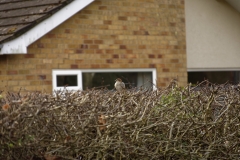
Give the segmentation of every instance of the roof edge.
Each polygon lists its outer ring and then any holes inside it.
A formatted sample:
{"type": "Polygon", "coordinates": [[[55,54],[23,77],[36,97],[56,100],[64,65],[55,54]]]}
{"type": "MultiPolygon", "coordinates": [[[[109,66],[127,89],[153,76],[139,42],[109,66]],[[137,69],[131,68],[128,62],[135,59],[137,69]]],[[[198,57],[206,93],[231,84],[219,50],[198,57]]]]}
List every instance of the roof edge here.
{"type": "Polygon", "coordinates": [[[7,54],[26,54],[27,52],[27,47],[34,42],[49,32],[78,12],[87,6],[95,0],[75,0],[48,18],[44,20],[34,27],[20,36],[14,39],[7,42],[3,43],[1,48],[0,49],[0,55],[7,54]]]}

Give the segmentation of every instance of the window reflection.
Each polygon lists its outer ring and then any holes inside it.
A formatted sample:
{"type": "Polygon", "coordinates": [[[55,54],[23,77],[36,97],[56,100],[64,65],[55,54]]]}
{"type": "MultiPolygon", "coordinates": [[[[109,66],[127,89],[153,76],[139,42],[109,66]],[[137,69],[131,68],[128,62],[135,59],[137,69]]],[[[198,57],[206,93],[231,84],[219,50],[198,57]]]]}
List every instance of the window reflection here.
{"type": "Polygon", "coordinates": [[[207,80],[212,83],[221,84],[228,82],[232,84],[238,84],[240,80],[240,72],[238,71],[210,71],[206,72],[188,72],[188,82],[194,84],[200,83],[201,82],[205,80],[207,80]]]}
{"type": "Polygon", "coordinates": [[[78,84],[77,75],[57,75],[57,87],[72,86],[77,86],[78,84]]]}
{"type": "Polygon", "coordinates": [[[120,78],[122,79],[126,86],[126,88],[131,88],[138,87],[142,86],[148,88],[152,87],[152,72],[95,72],[97,73],[91,72],[84,72],[86,73],[82,73],[83,85],[83,89],[88,89],[96,87],[105,87],[109,89],[113,89],[114,87],[115,79],[120,78]]]}

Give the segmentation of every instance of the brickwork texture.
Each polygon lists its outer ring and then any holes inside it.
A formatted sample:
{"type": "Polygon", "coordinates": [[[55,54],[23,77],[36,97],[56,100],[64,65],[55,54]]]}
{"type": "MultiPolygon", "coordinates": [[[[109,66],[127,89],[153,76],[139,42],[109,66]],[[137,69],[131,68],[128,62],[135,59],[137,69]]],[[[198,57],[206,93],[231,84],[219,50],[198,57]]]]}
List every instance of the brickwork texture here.
{"type": "Polygon", "coordinates": [[[157,68],[157,87],[164,87],[169,84],[170,80],[174,78],[178,79],[179,85],[187,85],[186,52],[185,18],[184,9],[184,0],[97,0],[79,12],[43,37],[32,44],[28,48],[28,53],[19,55],[4,55],[0,56],[0,90],[10,90],[17,91],[21,88],[30,91],[39,91],[52,92],[52,69],[108,69],[115,68],[119,69],[124,68],[157,68]]]}

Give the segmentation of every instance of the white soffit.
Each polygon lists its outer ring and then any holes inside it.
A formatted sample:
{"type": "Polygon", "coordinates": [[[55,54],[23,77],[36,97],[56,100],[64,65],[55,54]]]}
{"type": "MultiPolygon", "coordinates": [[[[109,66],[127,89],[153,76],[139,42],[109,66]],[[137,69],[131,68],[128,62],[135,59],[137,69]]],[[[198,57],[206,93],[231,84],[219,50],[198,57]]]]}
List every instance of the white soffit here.
{"type": "Polygon", "coordinates": [[[54,14],[37,25],[25,33],[18,37],[12,40],[2,44],[2,47],[0,51],[0,54],[26,54],[27,52],[27,47],[34,42],[43,36],[47,33],[55,28],[66,20],[73,16],[75,14],[94,1],[95,0],[75,0],[54,14]]]}

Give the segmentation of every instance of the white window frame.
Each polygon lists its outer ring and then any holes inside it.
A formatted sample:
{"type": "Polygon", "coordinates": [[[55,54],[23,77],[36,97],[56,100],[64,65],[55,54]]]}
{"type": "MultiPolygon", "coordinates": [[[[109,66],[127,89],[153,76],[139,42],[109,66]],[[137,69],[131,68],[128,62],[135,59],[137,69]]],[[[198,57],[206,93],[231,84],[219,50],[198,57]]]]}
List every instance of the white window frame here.
{"type": "Polygon", "coordinates": [[[68,86],[67,89],[70,90],[81,90],[82,88],[82,74],[80,70],[53,70],[52,73],[52,77],[53,91],[58,90],[62,90],[66,88],[64,87],[58,87],[57,84],[57,76],[62,75],[67,75],[65,76],[72,75],[77,75],[77,84],[79,85],[75,86],[68,86]]]}
{"type": "Polygon", "coordinates": [[[156,88],[157,73],[155,68],[140,68],[138,69],[63,69],[65,70],[59,69],[55,69],[52,71],[53,81],[53,91],[61,89],[64,89],[64,87],[57,87],[57,75],[77,75],[78,82],[78,86],[71,87],[67,87],[67,89],[72,90],[82,90],[83,86],[82,79],[82,73],[95,72],[93,73],[102,72],[138,72],[152,72],[152,81],[154,91],[156,88]]]}
{"type": "Polygon", "coordinates": [[[222,71],[240,71],[240,68],[189,68],[188,67],[187,72],[207,72],[222,71]]]}

